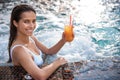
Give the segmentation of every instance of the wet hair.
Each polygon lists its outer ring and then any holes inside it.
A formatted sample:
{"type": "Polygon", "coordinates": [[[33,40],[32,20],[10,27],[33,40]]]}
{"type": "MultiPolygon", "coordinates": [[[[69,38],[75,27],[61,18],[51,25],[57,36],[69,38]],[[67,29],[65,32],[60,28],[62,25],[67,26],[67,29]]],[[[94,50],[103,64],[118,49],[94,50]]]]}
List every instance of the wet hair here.
{"type": "Polygon", "coordinates": [[[14,19],[16,22],[20,22],[19,21],[21,18],[21,14],[25,12],[32,11],[36,14],[36,12],[30,5],[22,4],[20,5],[18,5],[14,7],[11,14],[10,25],[10,33],[8,45],[9,58],[8,62],[12,62],[10,51],[10,49],[14,40],[15,40],[17,33],[17,29],[13,23],[14,19]]]}

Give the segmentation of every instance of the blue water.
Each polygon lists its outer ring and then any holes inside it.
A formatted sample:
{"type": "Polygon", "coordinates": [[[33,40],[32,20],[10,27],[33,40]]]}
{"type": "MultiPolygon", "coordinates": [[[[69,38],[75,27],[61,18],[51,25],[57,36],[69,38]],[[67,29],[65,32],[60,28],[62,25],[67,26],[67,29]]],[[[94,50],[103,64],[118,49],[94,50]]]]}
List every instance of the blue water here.
{"type": "MultiPolygon", "coordinates": [[[[72,62],[75,61],[96,59],[108,57],[113,56],[120,56],[120,1],[118,0],[69,0],[63,1],[65,0],[58,1],[54,1],[54,0],[50,2],[46,0],[45,4],[39,3],[40,2],[35,3],[35,1],[26,3],[32,5],[33,5],[37,12],[37,27],[34,34],[37,36],[40,41],[48,47],[50,47],[56,43],[61,39],[62,32],[64,31],[64,25],[68,24],[70,14],[73,16],[74,20],[73,19],[75,37],[74,41],[70,43],[66,43],[62,49],[58,52],[58,54],[52,56],[48,56],[47,60],[50,61],[54,60],[57,57],[61,56],[65,57],[68,61],[72,62]]],[[[9,33],[9,21],[11,10],[16,3],[20,4],[21,2],[19,1],[15,1],[17,2],[10,2],[5,4],[1,3],[0,2],[1,7],[0,12],[0,63],[3,63],[7,61],[8,57],[8,53],[7,48],[9,33]],[[7,8],[2,7],[4,4],[7,8]]]]}

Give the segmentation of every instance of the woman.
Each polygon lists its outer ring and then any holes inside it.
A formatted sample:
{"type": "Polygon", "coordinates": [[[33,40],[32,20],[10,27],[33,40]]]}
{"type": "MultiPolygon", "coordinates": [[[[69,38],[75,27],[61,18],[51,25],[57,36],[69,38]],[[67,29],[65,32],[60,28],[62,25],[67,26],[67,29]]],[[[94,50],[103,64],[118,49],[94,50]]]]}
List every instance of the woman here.
{"type": "Polygon", "coordinates": [[[57,44],[50,48],[49,49],[46,47],[40,42],[37,39],[33,34],[33,32],[36,27],[36,13],[34,9],[31,6],[27,5],[19,5],[15,7],[14,6],[12,13],[11,12],[10,29],[10,33],[8,49],[9,49],[9,62],[12,62],[14,66],[21,66],[36,80],[45,80],[60,66],[68,62],[63,58],[61,57],[54,61],[54,62],[43,68],[42,69],[37,66],[43,64],[42,53],[47,54],[56,54],[67,41],[65,39],[64,34],[63,32],[62,38],[57,44]]]}

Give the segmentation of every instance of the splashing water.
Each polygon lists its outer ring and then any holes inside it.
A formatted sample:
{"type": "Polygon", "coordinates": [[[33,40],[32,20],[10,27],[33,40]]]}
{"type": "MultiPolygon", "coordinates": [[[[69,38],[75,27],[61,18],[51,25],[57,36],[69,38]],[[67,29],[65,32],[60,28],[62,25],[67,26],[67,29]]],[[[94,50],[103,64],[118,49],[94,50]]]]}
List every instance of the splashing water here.
{"type": "Polygon", "coordinates": [[[52,46],[60,40],[62,36],[61,36],[64,29],[65,24],[67,24],[69,20],[69,16],[71,15],[74,17],[73,21],[75,37],[74,41],[73,41],[69,44],[70,43],[66,43],[58,53],[58,54],[50,56],[47,56],[46,61],[48,63],[52,62],[54,60],[58,57],[62,56],[66,58],[70,63],[80,61],[81,63],[83,59],[83,61],[82,66],[78,66],[74,65],[74,80],[80,80],[78,79],[85,80],[114,80],[118,80],[120,77],[119,78],[120,70],[119,72],[120,66],[120,36],[119,38],[120,32],[120,1],[118,0],[44,0],[46,1],[38,0],[38,2],[30,0],[23,0],[19,1],[0,3],[0,63],[5,63],[8,59],[8,52],[7,47],[9,35],[9,24],[10,14],[13,7],[17,4],[25,3],[29,4],[33,6],[37,12],[37,28],[36,28],[34,33],[39,40],[48,47],[52,46]]]}
{"type": "MultiPolygon", "coordinates": [[[[120,36],[119,38],[120,32],[120,7],[120,2],[115,0],[69,0],[63,1],[65,0],[60,0],[56,1],[52,0],[51,1],[47,1],[45,2],[41,1],[37,2],[34,1],[27,4],[33,5],[37,12],[37,27],[35,31],[35,34],[38,38],[44,44],[48,47],[50,47],[55,44],[55,43],[61,39],[62,32],[64,31],[64,26],[69,19],[69,15],[72,14],[74,18],[73,24],[74,26],[75,40],[69,45],[67,42],[64,46],[58,53],[58,54],[52,56],[48,56],[47,60],[51,62],[52,61],[57,57],[62,56],[69,60],[69,62],[75,61],[97,59],[105,57],[117,55],[118,57],[120,54],[120,36]]],[[[1,4],[2,8],[0,10],[0,46],[1,44],[0,51],[0,62],[6,62],[8,58],[8,53],[7,48],[9,32],[9,22],[11,10],[16,4],[14,3],[23,3],[19,1],[17,2],[13,2],[1,4]],[[6,5],[7,8],[2,7],[6,5]]]]}

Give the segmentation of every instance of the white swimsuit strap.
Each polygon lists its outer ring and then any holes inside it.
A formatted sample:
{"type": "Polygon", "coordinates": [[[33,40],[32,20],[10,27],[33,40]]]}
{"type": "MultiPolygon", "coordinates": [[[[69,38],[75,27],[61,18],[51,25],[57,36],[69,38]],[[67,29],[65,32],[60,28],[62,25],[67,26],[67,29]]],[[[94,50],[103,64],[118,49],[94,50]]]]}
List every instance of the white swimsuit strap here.
{"type": "Polygon", "coordinates": [[[35,44],[35,41],[30,37],[29,39],[35,44]]]}
{"type": "MultiPolygon", "coordinates": [[[[15,46],[11,47],[10,54],[11,60],[12,58],[12,54],[14,53],[12,53],[15,48],[19,46],[21,46],[28,50],[32,55],[36,55],[34,54],[33,53],[33,52],[27,48],[25,46],[21,44],[16,44],[18,45],[13,45],[15,46]]],[[[42,53],[36,45],[34,40],[30,37],[30,40],[35,44],[36,48],[40,51],[40,55],[42,56],[42,53]]]]}
{"type": "MultiPolygon", "coordinates": [[[[15,46],[11,47],[10,52],[10,56],[12,60],[12,53],[15,48],[19,46],[21,46],[25,47],[21,44],[16,44],[18,45],[13,45],[15,46]]],[[[35,43],[33,39],[30,37],[30,40],[33,40],[31,41],[35,43]]]]}
{"type": "Polygon", "coordinates": [[[20,44],[16,44],[18,45],[13,45],[15,46],[11,47],[10,52],[10,56],[12,60],[12,53],[15,48],[19,46],[23,46],[24,48],[24,46],[20,44]]]}
{"type": "MultiPolygon", "coordinates": [[[[42,53],[37,46],[34,40],[34,38],[33,40],[30,36],[30,40],[35,44],[35,47],[41,52],[39,53],[42,57],[42,53]]],[[[34,54],[33,53],[33,55],[34,55],[34,54]]]]}

